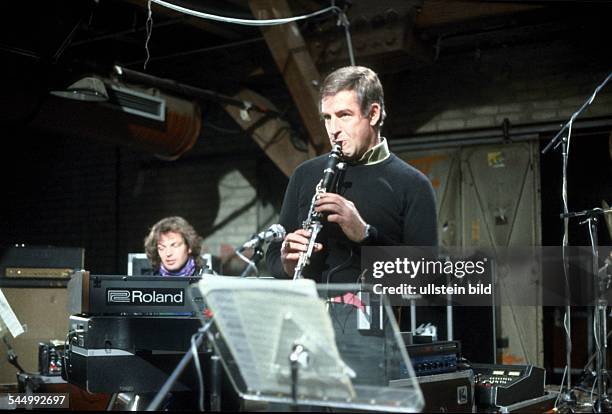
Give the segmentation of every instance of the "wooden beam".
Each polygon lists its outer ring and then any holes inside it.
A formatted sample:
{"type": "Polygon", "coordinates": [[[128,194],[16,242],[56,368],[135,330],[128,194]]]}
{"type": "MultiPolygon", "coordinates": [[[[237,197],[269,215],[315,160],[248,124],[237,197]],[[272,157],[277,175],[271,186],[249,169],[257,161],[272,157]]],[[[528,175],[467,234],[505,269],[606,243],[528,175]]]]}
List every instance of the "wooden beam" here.
{"type": "MultiPolygon", "coordinates": [[[[261,31],[292,96],[309,135],[311,147],[308,152],[312,156],[330,151],[330,144],[320,118],[318,88],[320,80],[320,75],[309,53],[304,40],[296,24],[292,23],[289,24],[263,27],[261,31]]],[[[290,17],[292,14],[286,0],[249,0],[249,4],[254,15],[258,19],[268,19],[290,17]]]]}
{"type": "MultiPolygon", "coordinates": [[[[268,156],[286,176],[290,176],[298,165],[308,159],[308,153],[296,149],[291,141],[289,124],[275,117],[264,119],[265,115],[260,112],[254,111],[245,112],[240,108],[233,105],[226,105],[224,109],[243,129],[249,133],[252,138],[265,152],[268,156]]],[[[253,91],[244,89],[234,96],[234,98],[250,102],[260,107],[267,108],[276,111],[276,109],[272,103],[265,98],[253,91]]]]}

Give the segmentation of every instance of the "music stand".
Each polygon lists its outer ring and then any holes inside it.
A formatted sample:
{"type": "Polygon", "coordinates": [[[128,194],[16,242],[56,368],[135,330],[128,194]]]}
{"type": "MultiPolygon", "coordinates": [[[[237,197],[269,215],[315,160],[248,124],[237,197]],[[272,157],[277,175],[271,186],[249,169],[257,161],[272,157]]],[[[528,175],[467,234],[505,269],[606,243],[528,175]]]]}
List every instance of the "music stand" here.
{"type": "Polygon", "coordinates": [[[350,352],[360,344],[340,343],[344,340],[353,341],[355,336],[336,335],[324,301],[319,296],[329,297],[330,286],[318,286],[308,279],[296,280],[242,279],[220,276],[206,277],[192,288],[199,289],[213,315],[214,327],[207,334],[240,398],[250,401],[337,408],[353,410],[369,410],[391,412],[415,412],[423,408],[423,397],[413,372],[398,328],[387,302],[381,308],[388,326],[387,334],[371,336],[388,342],[388,352],[381,353],[371,346],[372,352],[360,355],[363,361],[371,360],[391,372],[390,377],[380,381],[356,374],[357,368],[346,365],[345,360],[351,360],[350,352]],[[389,388],[389,379],[399,379],[400,367],[405,367],[406,389],[389,388]]]}
{"type": "Polygon", "coordinates": [[[0,288],[0,335],[3,336],[5,335],[5,329],[6,327],[13,337],[16,337],[25,332],[22,325],[21,325],[4,294],[0,288]]]}
{"type": "Polygon", "coordinates": [[[14,338],[25,332],[23,327],[17,318],[9,303],[1,289],[0,290],[0,336],[7,349],[7,356],[9,363],[15,367],[20,373],[24,371],[18,362],[18,358],[7,338],[7,329],[14,338]]]}

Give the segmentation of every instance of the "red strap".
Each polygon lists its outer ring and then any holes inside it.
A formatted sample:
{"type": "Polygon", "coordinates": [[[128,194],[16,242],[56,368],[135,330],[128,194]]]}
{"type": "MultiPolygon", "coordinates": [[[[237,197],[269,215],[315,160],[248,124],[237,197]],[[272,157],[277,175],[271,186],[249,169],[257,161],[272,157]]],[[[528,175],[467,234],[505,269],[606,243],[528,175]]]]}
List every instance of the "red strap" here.
{"type": "Polygon", "coordinates": [[[365,312],[365,306],[359,297],[350,292],[348,292],[342,296],[338,296],[330,298],[330,302],[335,303],[342,303],[351,305],[365,312]]]}

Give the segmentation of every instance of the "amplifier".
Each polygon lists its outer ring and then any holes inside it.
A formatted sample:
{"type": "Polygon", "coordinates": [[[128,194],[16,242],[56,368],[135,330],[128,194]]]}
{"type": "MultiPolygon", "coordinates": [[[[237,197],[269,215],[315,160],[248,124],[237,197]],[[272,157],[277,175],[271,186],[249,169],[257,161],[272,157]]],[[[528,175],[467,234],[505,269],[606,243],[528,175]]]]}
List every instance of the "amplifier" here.
{"type": "Polygon", "coordinates": [[[22,267],[29,268],[59,268],[82,269],[84,264],[84,248],[41,246],[19,246],[15,245],[10,247],[0,247],[0,268],[4,274],[6,268],[18,268],[22,267]]]}
{"type": "Polygon", "coordinates": [[[500,407],[509,406],[515,403],[544,396],[545,394],[545,369],[529,365],[509,365],[487,364],[471,364],[475,375],[476,395],[476,402],[479,407],[500,407]]]}
{"type": "Polygon", "coordinates": [[[60,279],[69,279],[74,270],[67,268],[63,269],[49,268],[41,268],[19,267],[7,267],[5,270],[5,277],[17,279],[20,278],[30,278],[53,279],[55,278],[60,279]]]}
{"type": "Polygon", "coordinates": [[[16,245],[9,247],[0,247],[0,286],[5,287],[65,287],[72,271],[82,269],[84,262],[84,248],[78,248],[43,246],[20,246],[16,245]]]}
{"type": "MultiPolygon", "coordinates": [[[[457,371],[457,362],[458,358],[461,353],[461,345],[459,341],[436,341],[438,342],[406,345],[406,349],[416,376],[424,376],[457,371]]],[[[404,378],[408,376],[407,368],[402,364],[400,368],[400,378],[404,378]]]]}
{"type": "MultiPolygon", "coordinates": [[[[465,370],[455,372],[417,377],[417,380],[422,391],[425,401],[425,406],[422,412],[474,412],[474,376],[472,370],[465,370]]],[[[413,383],[408,379],[400,379],[389,381],[389,387],[400,387],[409,386],[413,383]]]]}
{"type": "Polygon", "coordinates": [[[201,311],[203,308],[203,299],[198,289],[189,289],[191,284],[201,280],[197,277],[133,276],[111,275],[91,275],[86,271],[74,273],[68,283],[69,305],[69,313],[74,314],[106,316],[195,316],[195,304],[201,311]],[[190,293],[196,296],[190,298],[190,293]]]}

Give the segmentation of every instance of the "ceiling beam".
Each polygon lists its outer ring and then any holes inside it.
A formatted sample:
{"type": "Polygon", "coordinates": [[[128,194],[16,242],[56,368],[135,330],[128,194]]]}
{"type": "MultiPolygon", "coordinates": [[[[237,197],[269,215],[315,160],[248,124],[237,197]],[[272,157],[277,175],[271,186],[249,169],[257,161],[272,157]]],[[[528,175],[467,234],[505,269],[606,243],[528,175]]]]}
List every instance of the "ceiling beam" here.
{"type": "MultiPolygon", "coordinates": [[[[234,105],[224,105],[225,110],[252,138],[286,176],[290,176],[297,166],[308,159],[308,152],[300,151],[292,144],[290,127],[286,122],[275,116],[266,118],[266,114],[258,111],[248,111],[234,105]]],[[[278,112],[272,103],[265,98],[253,91],[246,89],[236,94],[233,98],[243,101],[250,102],[260,108],[268,108],[273,111],[278,112]]]]}
{"type": "MultiPolygon", "coordinates": [[[[309,53],[304,40],[296,23],[262,27],[262,33],[290,92],[297,107],[303,122],[308,132],[310,144],[309,155],[313,156],[330,151],[330,144],[320,118],[318,88],[320,80],[320,75],[309,53]]],[[[293,15],[285,0],[248,0],[253,14],[258,19],[268,19],[288,17],[293,15]]]]}

